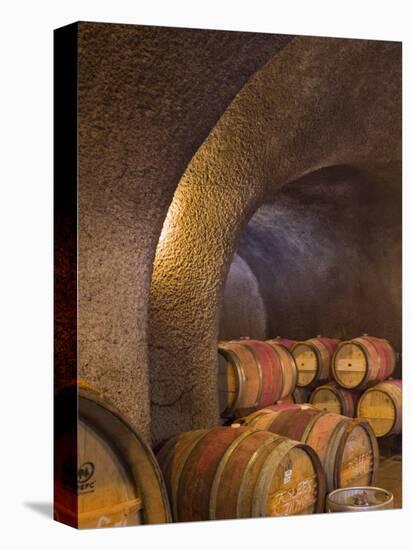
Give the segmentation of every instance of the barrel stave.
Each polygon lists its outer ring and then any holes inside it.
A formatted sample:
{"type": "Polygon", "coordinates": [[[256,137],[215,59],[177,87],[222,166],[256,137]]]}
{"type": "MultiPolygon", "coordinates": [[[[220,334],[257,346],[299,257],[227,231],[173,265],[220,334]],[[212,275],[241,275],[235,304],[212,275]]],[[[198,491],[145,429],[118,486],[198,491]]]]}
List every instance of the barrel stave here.
{"type": "Polygon", "coordinates": [[[289,348],[283,345],[276,340],[266,341],[274,350],[279,357],[282,371],[282,389],[278,400],[284,399],[290,395],[292,395],[296,388],[298,372],[295,360],[289,348]]]}
{"type": "MultiPolygon", "coordinates": [[[[265,426],[265,429],[286,437],[293,437],[310,446],[317,454],[325,470],[328,491],[352,483],[359,483],[372,484],[375,480],[378,466],[379,454],[376,438],[371,428],[367,422],[331,413],[326,413],[310,406],[291,405],[287,408],[278,408],[278,405],[274,405],[258,416],[250,419],[255,427],[265,426]]],[[[247,425],[249,421],[247,416],[244,421],[247,425]]]]}
{"type": "Polygon", "coordinates": [[[175,521],[192,521],[212,519],[232,519],[238,517],[255,517],[273,515],[287,515],[322,511],[325,493],[322,467],[315,453],[307,446],[272,433],[255,429],[251,427],[218,427],[207,431],[206,435],[200,435],[200,431],[192,437],[190,432],[177,437],[172,443],[166,442],[159,452],[159,461],[167,481],[168,490],[177,483],[172,478],[178,476],[177,491],[171,491],[170,496],[177,514],[175,521]],[[177,454],[184,463],[179,467],[173,469],[169,466],[175,462],[169,454],[177,454]],[[186,447],[184,452],[179,451],[179,444],[186,447]],[[188,446],[188,441],[192,441],[192,447],[188,446]]]}
{"type": "Polygon", "coordinates": [[[66,426],[56,433],[55,494],[56,519],[79,528],[108,527],[154,523],[163,523],[171,521],[170,509],[163,477],[152,451],[115,407],[102,398],[100,394],[89,387],[73,383],[59,391],[55,398],[56,409],[63,414],[67,400],[78,399],[78,419],[76,425],[66,426]],[[77,457],[73,455],[73,447],[77,452],[77,457]],[[69,452],[71,460],[67,462],[69,452]]]}

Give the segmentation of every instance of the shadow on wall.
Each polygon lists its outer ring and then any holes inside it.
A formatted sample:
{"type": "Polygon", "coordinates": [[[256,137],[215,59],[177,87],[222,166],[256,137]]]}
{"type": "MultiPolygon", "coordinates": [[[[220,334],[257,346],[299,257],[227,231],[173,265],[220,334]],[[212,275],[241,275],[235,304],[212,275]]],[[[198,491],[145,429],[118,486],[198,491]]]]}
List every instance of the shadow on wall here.
{"type": "Polygon", "coordinates": [[[258,281],[246,261],[236,254],[231,264],[224,289],[220,319],[219,337],[223,340],[236,339],[243,336],[247,336],[258,339],[265,339],[267,335],[266,332],[266,312],[264,303],[261,296],[258,281]]]}
{"type": "Polygon", "coordinates": [[[267,311],[268,337],[282,336],[303,339],[319,334],[348,339],[366,333],[389,338],[400,352],[401,344],[401,174],[399,164],[389,164],[374,172],[374,176],[347,166],[334,166],[313,173],[287,185],[269,202],[258,209],[240,236],[237,253],[231,267],[225,290],[221,325],[222,335],[235,333],[242,322],[254,322],[264,307],[267,311]],[[246,261],[257,280],[263,301],[251,300],[245,291],[239,292],[232,274],[239,272],[239,257],[246,261]],[[228,311],[239,312],[229,318],[228,311]]]}

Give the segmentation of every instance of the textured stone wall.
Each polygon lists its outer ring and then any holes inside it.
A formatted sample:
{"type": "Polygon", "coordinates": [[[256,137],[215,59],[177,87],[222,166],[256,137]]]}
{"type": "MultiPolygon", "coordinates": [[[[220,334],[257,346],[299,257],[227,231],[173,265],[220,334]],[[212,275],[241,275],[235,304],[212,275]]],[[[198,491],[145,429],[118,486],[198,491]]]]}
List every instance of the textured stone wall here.
{"type": "MultiPolygon", "coordinates": [[[[348,233],[340,221],[342,201],[325,200],[330,183],[307,176],[329,166],[346,165],[363,176],[346,180],[347,192],[357,188],[366,204],[374,191],[380,189],[370,222],[380,236],[371,248],[363,241],[356,257],[349,255],[356,272],[362,273],[361,256],[376,277],[371,283],[365,274],[355,295],[372,303],[380,298],[384,280],[391,281],[384,302],[376,309],[378,320],[388,307],[388,327],[399,335],[399,269],[387,267],[399,259],[399,246],[387,255],[388,247],[378,243],[397,242],[400,227],[393,221],[399,210],[399,172],[395,180],[393,168],[400,159],[400,96],[401,46],[397,43],[241,33],[86,23],[78,24],[78,222],[77,227],[78,249],[78,374],[120,408],[140,434],[156,443],[178,431],[210,426],[217,422],[216,353],[221,308],[226,306],[223,289],[236,248],[255,274],[268,314],[268,329],[275,329],[273,314],[279,310],[283,320],[295,315],[278,296],[285,288],[275,266],[293,270],[294,264],[284,252],[277,229],[274,238],[271,271],[263,275],[264,262],[253,262],[253,250],[264,250],[265,238],[259,228],[261,211],[244,233],[249,220],[262,205],[275,204],[279,190],[307,185],[308,192],[289,199],[298,211],[309,211],[319,199],[320,209],[304,215],[305,225],[291,227],[291,233],[309,228],[328,251],[332,238],[319,228],[319,217],[331,222],[331,229],[342,238],[339,253],[348,256],[348,246],[357,245],[356,231],[348,233]],[[262,242],[258,247],[251,246],[254,238],[262,242]]],[[[312,257],[309,231],[304,238],[304,254],[313,273],[306,281],[319,285],[323,277],[312,257]]],[[[319,322],[310,318],[310,305],[304,304],[304,318],[310,328],[319,322]]],[[[340,289],[350,269],[345,267],[336,284],[340,289]]],[[[304,275],[290,280],[303,286],[304,275]]],[[[273,210],[287,218],[288,208],[273,210]]],[[[359,207],[358,212],[366,215],[369,209],[359,207]]],[[[334,272],[327,262],[324,273],[334,272]]]]}
{"type": "Polygon", "coordinates": [[[247,261],[258,280],[264,302],[268,312],[268,331],[271,336],[281,335],[297,339],[303,339],[320,334],[347,339],[366,333],[390,339],[400,352],[402,337],[401,331],[402,279],[401,246],[402,216],[401,211],[401,180],[400,165],[388,166],[385,173],[371,175],[346,166],[337,166],[315,172],[297,181],[289,183],[274,197],[273,201],[262,206],[252,218],[239,239],[238,254],[247,261]]]}
{"type": "MultiPolygon", "coordinates": [[[[250,79],[232,102],[193,158],[177,188],[156,253],[150,297],[150,367],[152,402],[152,434],[156,442],[179,431],[210,426],[217,422],[216,352],[219,310],[224,283],[240,234],[255,211],[263,204],[271,201],[282,186],[328,166],[349,165],[371,175],[372,181],[401,158],[400,127],[400,95],[401,47],[397,43],[303,37],[295,39],[250,79]]],[[[314,197],[308,201],[307,209],[313,208],[314,197]]]]}
{"type": "MultiPolygon", "coordinates": [[[[73,199],[78,201],[78,375],[97,388],[125,414],[141,435],[150,440],[149,382],[147,346],[148,300],[153,260],[160,231],[176,186],[190,159],[238,91],[253,73],[290,41],[289,36],[91,23],[78,23],[78,196],[73,199]]],[[[160,348],[162,340],[154,335],[153,339],[160,348]]]]}

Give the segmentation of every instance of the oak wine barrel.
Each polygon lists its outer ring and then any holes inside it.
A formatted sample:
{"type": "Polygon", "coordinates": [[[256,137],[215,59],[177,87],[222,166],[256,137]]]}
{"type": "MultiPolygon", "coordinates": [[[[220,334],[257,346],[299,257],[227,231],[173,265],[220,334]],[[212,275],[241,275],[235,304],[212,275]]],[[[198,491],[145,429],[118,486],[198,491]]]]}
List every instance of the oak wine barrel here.
{"type": "Polygon", "coordinates": [[[357,407],[357,416],[368,420],[371,425],[374,432],[377,437],[382,437],[401,433],[402,429],[402,380],[387,380],[365,391],[360,398],[357,407]]]}
{"type": "Polygon", "coordinates": [[[193,521],[291,515],[323,512],[325,494],[324,475],[319,459],[310,447],[274,434],[244,427],[217,427],[212,429],[185,432],[170,439],[160,449],[157,456],[165,478],[175,521],[193,521]]]}
{"type": "Polygon", "coordinates": [[[340,387],[335,383],[331,382],[327,384],[319,386],[313,390],[310,396],[309,402],[314,406],[321,410],[353,418],[356,414],[356,405],[361,393],[361,392],[353,390],[348,390],[340,387]]]}
{"type": "Polygon", "coordinates": [[[330,493],[327,497],[326,512],[348,512],[371,511],[393,509],[394,505],[394,497],[392,493],[384,489],[375,487],[350,487],[348,488],[338,489],[330,493]]]}
{"type": "Polygon", "coordinates": [[[73,399],[73,392],[78,391],[78,421],[64,426],[56,433],[55,448],[55,519],[77,528],[91,528],[162,523],[171,521],[171,517],[166,489],[160,469],[152,451],[117,410],[101,398],[97,392],[81,387],[72,386],[61,391],[55,398],[57,414],[64,414],[65,405],[69,399],[73,399]]]}
{"type": "Polygon", "coordinates": [[[292,349],[292,353],[294,357],[298,371],[298,375],[297,386],[302,387],[311,386],[329,381],[330,377],[330,369],[332,358],[339,341],[335,339],[318,336],[316,338],[312,338],[295,344],[292,349]]]}
{"type": "Polygon", "coordinates": [[[332,375],[337,384],[344,388],[351,389],[362,389],[385,380],[393,374],[396,364],[396,352],[388,340],[380,338],[364,335],[364,336],[340,343],[336,351],[332,361],[332,375]]]}
{"type": "Polygon", "coordinates": [[[289,348],[275,339],[265,342],[272,347],[277,355],[278,355],[282,371],[282,390],[280,395],[280,399],[283,399],[293,394],[296,388],[297,380],[297,369],[295,360],[289,348]]]}
{"type": "Polygon", "coordinates": [[[243,339],[225,342],[221,341],[218,345],[218,380],[220,416],[225,417],[231,417],[238,416],[274,403],[288,392],[293,383],[288,376],[284,378],[281,353],[265,342],[251,339],[243,339]],[[284,379],[286,384],[284,388],[284,379]]]}
{"type": "Polygon", "coordinates": [[[318,455],[324,468],[326,477],[327,491],[342,487],[357,485],[374,485],[376,478],[379,459],[379,452],[376,438],[368,422],[357,419],[351,419],[338,414],[323,412],[311,405],[283,404],[269,407],[253,413],[241,420],[246,425],[275,433],[299,441],[312,447],[318,455]]]}

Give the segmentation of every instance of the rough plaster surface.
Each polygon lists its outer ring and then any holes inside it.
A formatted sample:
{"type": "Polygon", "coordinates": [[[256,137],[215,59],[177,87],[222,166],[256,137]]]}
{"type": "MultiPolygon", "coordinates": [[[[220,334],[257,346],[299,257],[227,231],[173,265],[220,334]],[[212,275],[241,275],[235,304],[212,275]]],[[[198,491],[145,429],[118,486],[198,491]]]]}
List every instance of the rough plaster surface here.
{"type": "MultiPolygon", "coordinates": [[[[235,98],[193,158],[177,188],[156,253],[150,296],[150,367],[152,402],[152,434],[156,442],[180,431],[211,426],[218,421],[216,342],[218,338],[218,319],[223,285],[241,232],[258,207],[274,198],[281,186],[328,166],[346,164],[376,174],[401,157],[401,129],[400,98],[401,46],[397,43],[303,37],[295,39],[250,79],[235,98]]],[[[324,198],[315,194],[306,208],[311,208],[324,198]]],[[[329,244],[331,240],[322,236],[322,242],[329,244]]]]}
{"type": "MultiPolygon", "coordinates": [[[[147,343],[147,314],[152,265],[159,234],[176,186],[188,162],[239,89],[258,68],[291,40],[289,36],[89,23],[80,23],[78,27],[78,113],[79,117],[78,202],[78,375],[96,387],[124,413],[143,437],[150,439],[150,418],[147,343]]],[[[160,333],[152,338],[160,348],[162,344],[160,333]]]]}
{"type": "Polygon", "coordinates": [[[223,293],[219,327],[219,338],[223,340],[235,339],[241,337],[247,336],[258,339],[265,339],[267,331],[266,328],[266,312],[264,303],[261,294],[258,281],[256,277],[245,260],[237,254],[235,254],[228,273],[223,293]]]}
{"type": "MultiPolygon", "coordinates": [[[[274,198],[273,202],[265,204],[255,213],[239,239],[238,254],[247,261],[257,278],[268,314],[268,330],[272,338],[279,334],[294,339],[304,339],[318,334],[347,339],[366,333],[390,339],[399,352],[401,347],[401,238],[402,226],[400,165],[392,165],[379,174],[370,175],[346,166],[333,167],[313,173],[285,186],[274,198]]],[[[231,300],[245,301],[243,294],[231,300]]]]}

